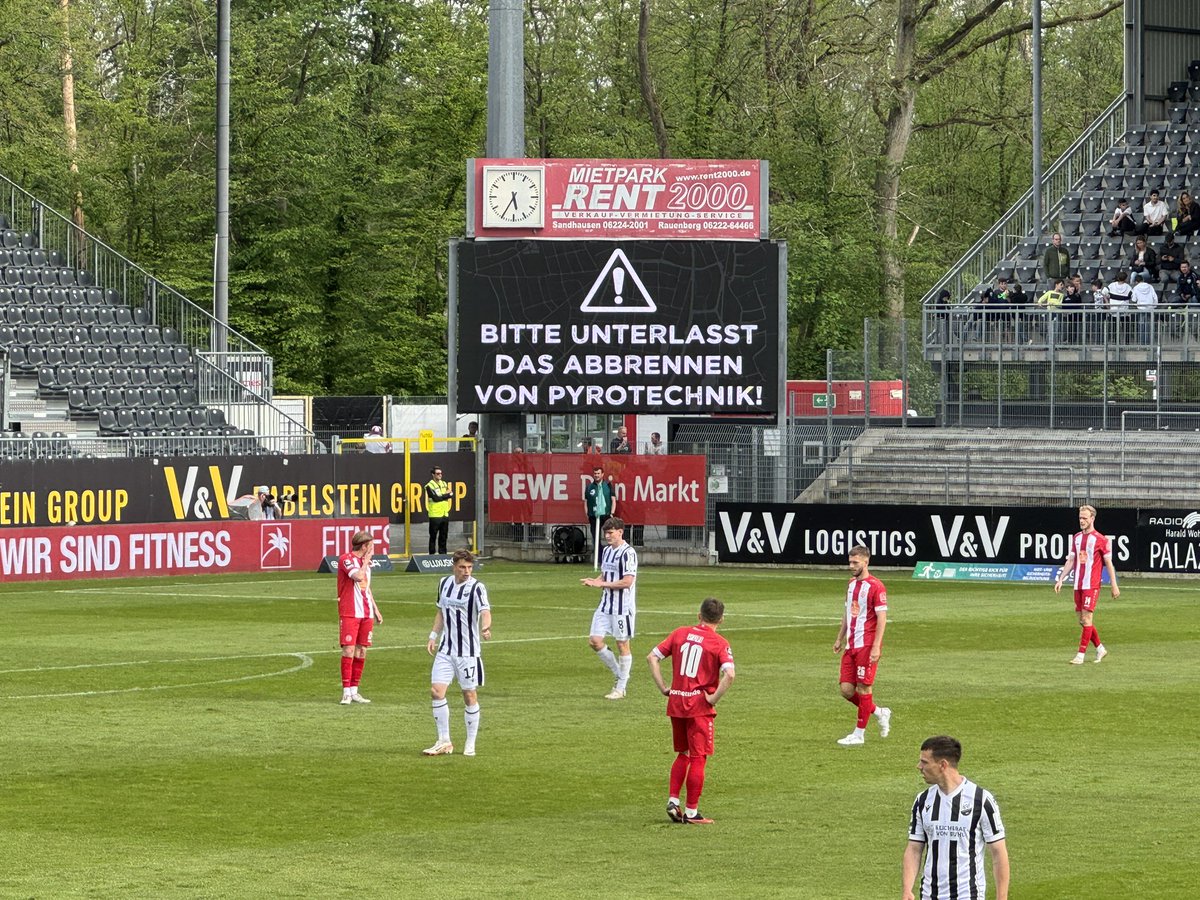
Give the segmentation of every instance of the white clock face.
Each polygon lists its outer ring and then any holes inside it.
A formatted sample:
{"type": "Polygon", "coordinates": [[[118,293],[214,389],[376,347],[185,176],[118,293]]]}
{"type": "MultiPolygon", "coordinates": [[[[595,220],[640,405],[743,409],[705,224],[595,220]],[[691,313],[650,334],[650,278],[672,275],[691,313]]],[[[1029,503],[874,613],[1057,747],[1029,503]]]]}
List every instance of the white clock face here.
{"type": "Polygon", "coordinates": [[[542,227],[542,170],[538,168],[505,168],[484,170],[484,227],[542,227]]]}

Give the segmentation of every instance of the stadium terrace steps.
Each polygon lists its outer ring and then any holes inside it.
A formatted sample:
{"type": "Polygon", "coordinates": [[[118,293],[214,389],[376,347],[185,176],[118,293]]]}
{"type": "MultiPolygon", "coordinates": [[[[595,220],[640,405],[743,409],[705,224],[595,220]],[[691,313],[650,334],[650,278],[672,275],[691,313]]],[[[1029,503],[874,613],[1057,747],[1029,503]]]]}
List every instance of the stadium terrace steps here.
{"type": "Polygon", "coordinates": [[[802,503],[848,503],[1054,505],[1089,502],[1098,505],[1163,507],[1200,504],[1200,485],[1179,478],[1179,460],[1190,457],[1200,443],[1200,436],[1191,432],[1088,432],[1061,430],[893,429],[873,428],[845,446],[835,462],[796,499],[802,503]]]}

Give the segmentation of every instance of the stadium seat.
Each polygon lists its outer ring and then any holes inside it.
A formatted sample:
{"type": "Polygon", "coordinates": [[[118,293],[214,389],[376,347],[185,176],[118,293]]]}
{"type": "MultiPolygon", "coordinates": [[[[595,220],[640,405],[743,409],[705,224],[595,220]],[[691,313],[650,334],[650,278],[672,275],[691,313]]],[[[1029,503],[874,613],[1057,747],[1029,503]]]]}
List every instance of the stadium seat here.
{"type": "Polygon", "coordinates": [[[157,356],[155,348],[148,345],[143,344],[136,347],[138,364],[144,367],[148,367],[157,365],[157,356]]]}
{"type": "Polygon", "coordinates": [[[1191,103],[1200,102],[1200,83],[1192,82],[1188,88],[1188,98],[1191,103]]]}
{"type": "Polygon", "coordinates": [[[1186,124],[1182,123],[1169,123],[1166,130],[1166,143],[1169,147],[1184,150],[1188,148],[1187,140],[1188,128],[1186,124]]]}
{"type": "Polygon", "coordinates": [[[84,270],[77,270],[75,274],[75,283],[81,286],[90,287],[95,284],[94,277],[90,271],[84,270]]]}
{"type": "Polygon", "coordinates": [[[28,261],[27,265],[37,268],[47,267],[48,262],[48,258],[47,254],[44,250],[36,248],[28,251],[28,261]]]}
{"type": "Polygon", "coordinates": [[[54,336],[54,331],[52,327],[44,325],[39,325],[34,328],[35,342],[40,345],[44,346],[56,343],[54,336]]]}
{"type": "Polygon", "coordinates": [[[127,408],[123,408],[116,411],[115,420],[116,418],[116,431],[127,432],[136,426],[136,417],[133,410],[127,408]]]}
{"type": "Polygon", "coordinates": [[[1065,193],[1063,197],[1061,212],[1068,214],[1078,214],[1080,211],[1080,205],[1082,196],[1081,192],[1075,191],[1065,193]]]}
{"type": "Polygon", "coordinates": [[[1101,245],[1102,249],[1101,258],[1107,260],[1114,260],[1122,258],[1124,254],[1123,242],[1120,237],[1105,237],[1102,241],[1101,245]]]}
{"type": "Polygon", "coordinates": [[[49,265],[57,267],[62,267],[66,265],[65,258],[62,252],[58,250],[50,250],[48,253],[48,259],[49,265]]]}
{"type": "Polygon", "coordinates": [[[124,389],[119,387],[108,387],[104,389],[104,406],[114,410],[125,405],[124,389]]]}
{"type": "Polygon", "coordinates": [[[102,365],[110,367],[119,365],[120,361],[119,353],[117,347],[105,346],[100,349],[100,361],[102,365]]]}
{"type": "Polygon", "coordinates": [[[20,235],[12,229],[5,229],[0,235],[0,242],[5,248],[12,249],[20,247],[20,235]]]}
{"type": "Polygon", "coordinates": [[[112,409],[105,408],[98,411],[98,426],[101,433],[110,434],[116,434],[123,433],[124,429],[121,429],[118,422],[117,412],[112,409]]]}
{"type": "Polygon", "coordinates": [[[72,342],[72,327],[67,325],[59,324],[60,325],[49,326],[52,330],[52,342],[61,345],[66,345],[72,342]]]}
{"type": "Polygon", "coordinates": [[[150,385],[159,387],[166,386],[166,381],[165,370],[157,366],[152,366],[147,368],[147,373],[150,385]]]}
{"type": "Polygon", "coordinates": [[[163,407],[158,407],[153,410],[154,427],[162,429],[168,429],[172,427],[171,411],[163,407]]]}
{"type": "Polygon", "coordinates": [[[1181,148],[1168,151],[1165,155],[1163,165],[1170,170],[1182,168],[1187,165],[1188,154],[1186,149],[1181,148]]]}
{"type": "MultiPolygon", "coordinates": [[[[1171,196],[1176,194],[1185,187],[1189,177],[1189,173],[1187,170],[1171,171],[1165,175],[1162,190],[1171,196]]],[[[1177,199],[1172,196],[1172,200],[1177,199]]]]}
{"type": "Polygon", "coordinates": [[[1142,192],[1147,170],[1143,168],[1135,168],[1133,169],[1126,169],[1124,175],[1124,189],[1127,195],[1131,197],[1142,192]]]}
{"type": "Polygon", "coordinates": [[[1085,192],[1092,192],[1101,190],[1101,183],[1103,179],[1103,172],[1090,171],[1082,175],[1077,189],[1085,192]]]}
{"type": "Polygon", "coordinates": [[[136,427],[144,429],[151,429],[155,428],[154,417],[152,410],[143,406],[134,410],[136,422],[136,427]]]}
{"type": "Polygon", "coordinates": [[[165,326],[161,329],[162,341],[163,343],[173,345],[180,343],[180,336],[177,330],[169,326],[165,326]]]}
{"type": "Polygon", "coordinates": [[[57,283],[65,287],[71,287],[76,285],[77,282],[75,270],[63,267],[57,270],[57,283]]]}
{"type": "Polygon", "coordinates": [[[1156,149],[1148,149],[1144,157],[1144,168],[1152,170],[1161,169],[1165,164],[1166,156],[1168,152],[1164,146],[1156,149]]]}
{"type": "Polygon", "coordinates": [[[1179,101],[1174,102],[1168,106],[1168,121],[1172,124],[1183,124],[1187,121],[1189,110],[1187,92],[1185,88],[1179,101]]]}
{"type": "Polygon", "coordinates": [[[107,327],[97,325],[91,327],[88,332],[88,342],[98,345],[109,343],[109,332],[107,327]]]}
{"type": "Polygon", "coordinates": [[[1185,100],[1187,96],[1189,86],[1189,82],[1185,81],[1172,81],[1168,87],[1166,93],[1166,99],[1168,103],[1175,104],[1179,103],[1185,100]]]}
{"type": "Polygon", "coordinates": [[[131,385],[129,368],[121,365],[114,365],[112,368],[112,384],[117,387],[127,387],[131,385]]]}
{"type": "Polygon", "coordinates": [[[1163,145],[1166,139],[1167,125],[1159,123],[1152,123],[1145,126],[1145,147],[1150,148],[1163,145]]]}
{"type": "Polygon", "coordinates": [[[182,369],[176,366],[170,366],[165,369],[167,384],[174,387],[183,386],[184,380],[182,369]]]}
{"type": "Polygon", "coordinates": [[[117,325],[115,313],[113,309],[109,307],[100,307],[95,310],[95,324],[102,326],[109,327],[117,325]]]}
{"type": "Polygon", "coordinates": [[[93,306],[105,305],[106,302],[104,293],[101,289],[92,287],[82,288],[73,289],[72,293],[79,292],[83,297],[83,302],[93,306]]]}
{"type": "Polygon", "coordinates": [[[125,406],[135,409],[145,405],[144,393],[142,388],[125,386],[124,391],[126,401],[125,406]]]}
{"type": "Polygon", "coordinates": [[[140,306],[132,310],[133,320],[133,324],[140,326],[150,325],[152,321],[148,311],[140,306]]]}
{"type": "Polygon", "coordinates": [[[162,405],[161,390],[156,387],[146,387],[141,390],[142,400],[142,405],[149,408],[154,408],[162,405]]]}
{"type": "Polygon", "coordinates": [[[1081,200],[1081,212],[1089,214],[1101,213],[1104,209],[1104,194],[1098,191],[1091,191],[1083,194],[1081,200]]]}
{"type": "Polygon", "coordinates": [[[63,348],[59,346],[51,346],[46,348],[45,353],[46,364],[50,366],[55,367],[64,363],[64,357],[63,348]]]}
{"type": "Polygon", "coordinates": [[[11,292],[14,304],[21,305],[28,305],[31,301],[31,295],[29,289],[22,286],[11,287],[11,292]]]}
{"type": "Polygon", "coordinates": [[[100,365],[101,361],[100,347],[90,344],[82,346],[82,357],[83,365],[90,367],[100,365]]]}
{"type": "Polygon", "coordinates": [[[1100,258],[1102,238],[1094,236],[1089,236],[1080,239],[1078,243],[1078,259],[1083,260],[1092,260],[1100,258]]]}
{"type": "Polygon", "coordinates": [[[103,290],[103,302],[108,305],[123,305],[123,301],[119,292],[111,288],[103,290]]]}
{"type": "Polygon", "coordinates": [[[144,329],[137,326],[131,326],[123,330],[126,335],[126,342],[137,345],[145,344],[144,333],[144,329]]]}
{"type": "Polygon", "coordinates": [[[73,344],[68,344],[63,347],[64,364],[71,366],[77,366],[82,364],[83,355],[81,346],[73,344]]]}
{"type": "Polygon", "coordinates": [[[1145,146],[1146,142],[1145,126],[1133,126],[1126,131],[1125,138],[1125,143],[1127,147],[1132,147],[1145,146]]]}
{"type": "Polygon", "coordinates": [[[137,348],[129,345],[124,345],[118,348],[120,364],[126,366],[134,366],[139,365],[138,354],[137,348]]]}
{"type": "Polygon", "coordinates": [[[87,411],[93,411],[105,406],[105,388],[93,387],[85,388],[85,395],[86,397],[84,409],[87,411]]]}
{"type": "Polygon", "coordinates": [[[92,367],[92,374],[93,384],[99,387],[107,387],[112,385],[112,369],[103,365],[92,367]]]}
{"type": "Polygon", "coordinates": [[[148,377],[146,373],[146,369],[140,366],[130,367],[130,378],[132,386],[143,387],[149,385],[148,377]]]}
{"type": "Polygon", "coordinates": [[[48,364],[37,367],[38,392],[41,394],[58,394],[62,393],[64,389],[57,384],[54,377],[54,369],[51,365],[48,364]]]}
{"type": "Polygon", "coordinates": [[[57,306],[44,305],[42,308],[43,321],[49,325],[57,325],[62,323],[61,312],[57,306]]]}
{"type": "Polygon", "coordinates": [[[144,327],[144,339],[147,344],[157,345],[163,343],[163,339],[162,330],[157,326],[152,325],[144,327]]]}
{"type": "Polygon", "coordinates": [[[1105,169],[1103,173],[1101,185],[1105,192],[1124,191],[1125,171],[1122,169],[1105,169]]]}
{"type": "Polygon", "coordinates": [[[81,387],[89,387],[93,385],[93,371],[91,367],[86,365],[75,368],[75,384],[81,387]]]}
{"type": "Polygon", "coordinates": [[[10,306],[4,309],[4,320],[6,324],[15,326],[18,325],[25,325],[26,321],[24,312],[24,308],[17,306],[10,306]]]}
{"type": "Polygon", "coordinates": [[[195,388],[189,387],[182,387],[177,390],[181,406],[192,408],[196,411],[200,412],[201,417],[201,421],[197,422],[193,416],[193,426],[206,426],[206,419],[203,409],[198,409],[198,393],[195,388]]]}
{"type": "Polygon", "coordinates": [[[207,423],[208,427],[219,428],[227,425],[224,410],[218,408],[207,408],[207,423]]]}
{"type": "Polygon", "coordinates": [[[177,428],[189,428],[190,422],[188,411],[181,408],[176,407],[169,410],[171,419],[172,427],[177,428]]]}
{"type": "Polygon", "coordinates": [[[118,307],[112,308],[112,312],[115,324],[119,325],[123,327],[128,327],[134,324],[133,317],[131,312],[128,307],[118,307]]]}
{"type": "Polygon", "coordinates": [[[26,231],[21,234],[21,246],[28,250],[38,248],[38,241],[36,236],[31,232],[26,231]]]}

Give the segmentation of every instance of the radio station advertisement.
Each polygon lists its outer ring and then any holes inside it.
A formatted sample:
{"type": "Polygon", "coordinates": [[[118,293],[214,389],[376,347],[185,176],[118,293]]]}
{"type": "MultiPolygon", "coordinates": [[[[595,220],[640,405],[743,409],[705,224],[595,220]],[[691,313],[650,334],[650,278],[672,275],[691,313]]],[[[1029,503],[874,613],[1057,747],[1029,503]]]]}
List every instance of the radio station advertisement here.
{"type": "MultiPolygon", "coordinates": [[[[1047,508],[1023,507],[802,504],[742,504],[720,503],[716,506],[716,543],[719,562],[819,565],[845,567],[850,549],[860,544],[869,550],[873,566],[914,567],[936,563],[999,564],[1033,566],[1061,565],[1069,551],[1071,536],[1078,531],[1077,507],[1047,508]]],[[[1138,525],[1137,510],[1103,510],[1098,514],[1096,526],[1112,540],[1114,564],[1118,570],[1135,568],[1138,525]]]]}
{"type": "Polygon", "coordinates": [[[706,457],[698,455],[639,456],[635,455],[493,453],[488,455],[488,515],[490,521],[529,524],[550,524],[587,522],[583,491],[592,480],[594,467],[602,467],[604,480],[612,483],[616,515],[629,524],[695,526],[705,525],[706,499],[706,457]]]}
{"type": "Polygon", "coordinates": [[[341,555],[349,550],[351,535],[362,529],[376,535],[376,554],[388,553],[388,520],[381,518],[347,520],[277,520],[171,523],[148,525],[113,525],[78,527],[22,527],[0,531],[0,573],[8,581],[33,581],[87,578],[283,571],[316,571],[325,557],[341,555]]]}
{"type": "Polygon", "coordinates": [[[1200,572],[1200,510],[1194,508],[1178,510],[1140,510],[1138,514],[1139,545],[1138,550],[1138,568],[1145,571],[1164,573],[1195,574],[1200,572]]]}
{"type": "Polygon", "coordinates": [[[496,241],[456,243],[458,282],[458,409],[465,412],[638,413],[777,415],[783,360],[780,342],[785,305],[779,294],[785,245],[767,242],[575,242],[496,241]]]}
{"type": "Polygon", "coordinates": [[[402,522],[407,508],[414,523],[427,522],[423,487],[435,466],[441,468],[453,494],[451,518],[460,521],[474,520],[475,460],[472,453],[437,452],[411,454],[411,481],[405,482],[404,455],[359,454],[199,458],[177,457],[6,462],[0,475],[0,534],[6,528],[37,526],[74,526],[246,519],[261,516],[258,487],[266,487],[282,520],[377,517],[402,522]]]}
{"type": "Polygon", "coordinates": [[[510,159],[473,159],[468,163],[469,199],[467,236],[484,239],[681,239],[756,240],[767,237],[766,167],[760,160],[704,160],[510,159]]]}

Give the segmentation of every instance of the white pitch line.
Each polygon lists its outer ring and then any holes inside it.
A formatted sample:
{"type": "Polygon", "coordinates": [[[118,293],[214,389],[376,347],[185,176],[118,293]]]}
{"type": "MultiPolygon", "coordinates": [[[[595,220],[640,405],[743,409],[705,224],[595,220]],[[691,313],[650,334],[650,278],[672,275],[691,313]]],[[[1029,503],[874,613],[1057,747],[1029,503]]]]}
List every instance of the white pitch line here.
{"type": "MultiPolygon", "coordinates": [[[[301,660],[300,664],[281,671],[182,684],[141,686],[111,690],[0,696],[0,700],[18,700],[98,696],[124,693],[157,691],[235,683],[287,675],[309,668],[314,664],[313,656],[342,653],[340,649],[335,649],[203,657],[94,663],[1,670],[0,675],[34,673],[148,665],[157,665],[295,657],[301,660]]],[[[502,645],[565,641],[586,641],[588,636],[583,634],[490,640],[489,645],[502,645]]],[[[795,628],[825,627],[825,624],[788,624],[722,628],[723,632],[762,631],[795,628]]],[[[426,650],[426,644],[371,647],[371,652],[398,650],[426,650]]]]}
{"type": "MultiPolygon", "coordinates": [[[[301,653],[275,654],[295,657],[300,660],[298,665],[277,672],[263,673],[224,679],[169,685],[138,686],[119,689],[99,690],[63,693],[48,693],[28,695],[11,695],[1,698],[7,700],[47,699],[96,696],[141,692],[158,691],[244,682],[287,675],[310,667],[314,664],[311,656],[301,653]]],[[[65,668],[84,668],[87,666],[73,666],[65,668]]],[[[112,664],[97,664],[98,667],[112,664]]]]}

